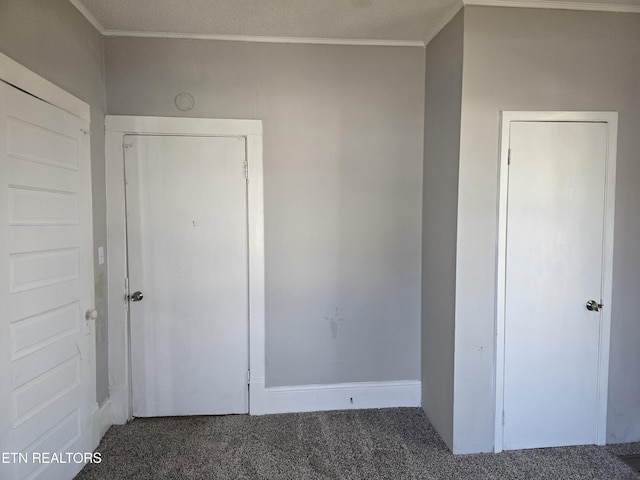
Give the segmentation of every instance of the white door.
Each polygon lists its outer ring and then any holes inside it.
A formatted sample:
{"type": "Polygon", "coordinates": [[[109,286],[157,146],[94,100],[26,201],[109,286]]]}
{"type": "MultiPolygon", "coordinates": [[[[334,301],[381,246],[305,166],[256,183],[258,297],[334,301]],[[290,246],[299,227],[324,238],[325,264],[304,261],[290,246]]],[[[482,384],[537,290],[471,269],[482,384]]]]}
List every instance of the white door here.
{"type": "Polygon", "coordinates": [[[248,277],[247,186],[245,174],[245,139],[231,137],[149,136],[125,136],[126,189],[132,366],[133,416],[155,416],[248,413],[248,277]],[[134,292],[141,292],[140,300],[134,292]]]}
{"type": "Polygon", "coordinates": [[[506,253],[504,389],[503,449],[513,449],[596,443],[598,411],[601,314],[597,309],[602,297],[603,281],[603,244],[608,127],[606,123],[556,122],[511,122],[506,253]],[[594,300],[594,311],[586,308],[588,300],[594,300]]]}
{"type": "Polygon", "coordinates": [[[94,305],[89,139],[82,131],[88,129],[88,123],[0,81],[0,304],[1,308],[0,339],[0,452],[20,454],[0,464],[0,479],[69,479],[80,470],[84,463],[65,454],[91,451],[90,408],[95,405],[93,326],[85,320],[85,312],[94,305]],[[53,454],[63,454],[62,462],[51,460],[53,454]],[[50,455],[48,463],[42,455],[50,455]]]}

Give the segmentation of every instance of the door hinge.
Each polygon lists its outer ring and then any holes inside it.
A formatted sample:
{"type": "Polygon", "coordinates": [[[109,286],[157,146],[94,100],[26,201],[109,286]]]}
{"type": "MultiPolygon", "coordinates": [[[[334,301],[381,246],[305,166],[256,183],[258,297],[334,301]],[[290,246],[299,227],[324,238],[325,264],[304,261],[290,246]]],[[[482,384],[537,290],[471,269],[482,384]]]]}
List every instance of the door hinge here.
{"type": "Polygon", "coordinates": [[[502,424],[504,427],[505,423],[505,412],[503,409],[502,414],[502,424]]]}
{"type": "Polygon", "coordinates": [[[511,163],[511,150],[509,147],[508,152],[508,165],[512,164],[511,163]]]}
{"type": "Polygon", "coordinates": [[[248,179],[248,163],[246,160],[244,163],[244,170],[245,178],[248,179]]]}
{"type": "Polygon", "coordinates": [[[250,371],[247,371],[247,384],[250,384],[250,371]]]}

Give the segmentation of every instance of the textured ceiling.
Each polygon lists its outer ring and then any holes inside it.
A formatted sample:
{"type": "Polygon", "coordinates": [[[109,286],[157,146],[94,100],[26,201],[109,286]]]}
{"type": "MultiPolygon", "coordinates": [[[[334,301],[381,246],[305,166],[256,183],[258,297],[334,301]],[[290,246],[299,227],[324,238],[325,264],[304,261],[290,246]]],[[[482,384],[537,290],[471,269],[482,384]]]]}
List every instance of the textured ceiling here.
{"type": "MultiPolygon", "coordinates": [[[[366,40],[421,43],[429,40],[452,16],[462,4],[462,0],[69,0],[75,5],[105,33],[174,34],[217,36],[293,37],[317,39],[366,40]]],[[[615,4],[640,13],[640,0],[465,0],[465,4],[498,4],[502,3],[558,7],[577,4],[596,10],[615,4]]]]}
{"type": "Polygon", "coordinates": [[[292,37],[359,40],[368,39],[396,41],[414,41],[423,42],[429,31],[434,29],[461,4],[461,0],[107,0],[79,0],[107,31],[156,32],[183,34],[249,36],[266,37],[292,37]]]}

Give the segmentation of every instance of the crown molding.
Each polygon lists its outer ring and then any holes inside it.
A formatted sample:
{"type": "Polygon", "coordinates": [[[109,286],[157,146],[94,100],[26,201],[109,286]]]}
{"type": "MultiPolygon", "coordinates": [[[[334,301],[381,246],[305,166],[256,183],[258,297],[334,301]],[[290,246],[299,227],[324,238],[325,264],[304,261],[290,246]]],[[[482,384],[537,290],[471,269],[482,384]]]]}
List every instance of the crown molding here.
{"type": "Polygon", "coordinates": [[[324,38],[302,37],[282,37],[238,35],[195,34],[162,32],[134,31],[107,30],[102,24],[84,5],[80,0],[68,0],[103,36],[141,37],[146,38],[165,38],[234,41],[247,42],[272,43],[308,44],[331,45],[374,46],[407,47],[425,47],[425,43],[420,40],[407,40],[361,39],[324,38]]]}
{"type": "Polygon", "coordinates": [[[425,39],[424,46],[428,45],[438,34],[455,16],[464,6],[463,0],[457,0],[453,6],[436,26],[436,28],[432,29],[428,34],[425,39]]]}
{"type": "Polygon", "coordinates": [[[324,38],[304,37],[276,37],[266,36],[232,35],[196,34],[191,34],[163,32],[129,31],[107,30],[102,33],[106,36],[125,37],[162,38],[230,41],[247,42],[272,43],[309,44],[332,45],[375,46],[406,47],[419,47],[424,48],[425,44],[421,41],[401,40],[324,38]]]}
{"type": "Polygon", "coordinates": [[[196,34],[161,32],[106,30],[102,24],[83,4],[80,0],[68,0],[103,36],[124,37],[161,38],[209,40],[266,43],[335,45],[365,46],[416,47],[424,48],[453,18],[463,6],[475,6],[498,7],[552,9],[591,11],[625,13],[640,13],[640,6],[630,5],[548,0],[457,0],[434,29],[429,32],[423,41],[402,40],[366,39],[322,38],[304,37],[282,37],[239,35],[196,34]]]}
{"type": "Polygon", "coordinates": [[[525,8],[552,9],[590,11],[623,13],[640,13],[640,6],[633,5],[611,4],[584,2],[556,1],[554,0],[463,0],[464,6],[481,6],[502,7],[525,8]]]}
{"type": "Polygon", "coordinates": [[[105,36],[105,29],[101,22],[82,4],[80,0],[68,0],[98,31],[100,33],[105,36]]]}

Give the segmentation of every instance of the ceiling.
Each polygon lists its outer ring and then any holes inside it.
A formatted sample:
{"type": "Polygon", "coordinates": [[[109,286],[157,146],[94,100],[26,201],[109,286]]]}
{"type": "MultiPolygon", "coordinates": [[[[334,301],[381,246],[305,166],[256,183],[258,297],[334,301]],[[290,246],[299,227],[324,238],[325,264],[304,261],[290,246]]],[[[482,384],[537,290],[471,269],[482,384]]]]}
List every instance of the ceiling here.
{"type": "MultiPolygon", "coordinates": [[[[405,45],[423,46],[449,21],[462,5],[462,0],[107,0],[70,0],[104,35],[114,35],[187,37],[318,43],[405,45]]],[[[529,7],[640,12],[640,0],[597,0],[586,2],[579,0],[464,0],[466,5],[522,6],[529,7]]]]}

